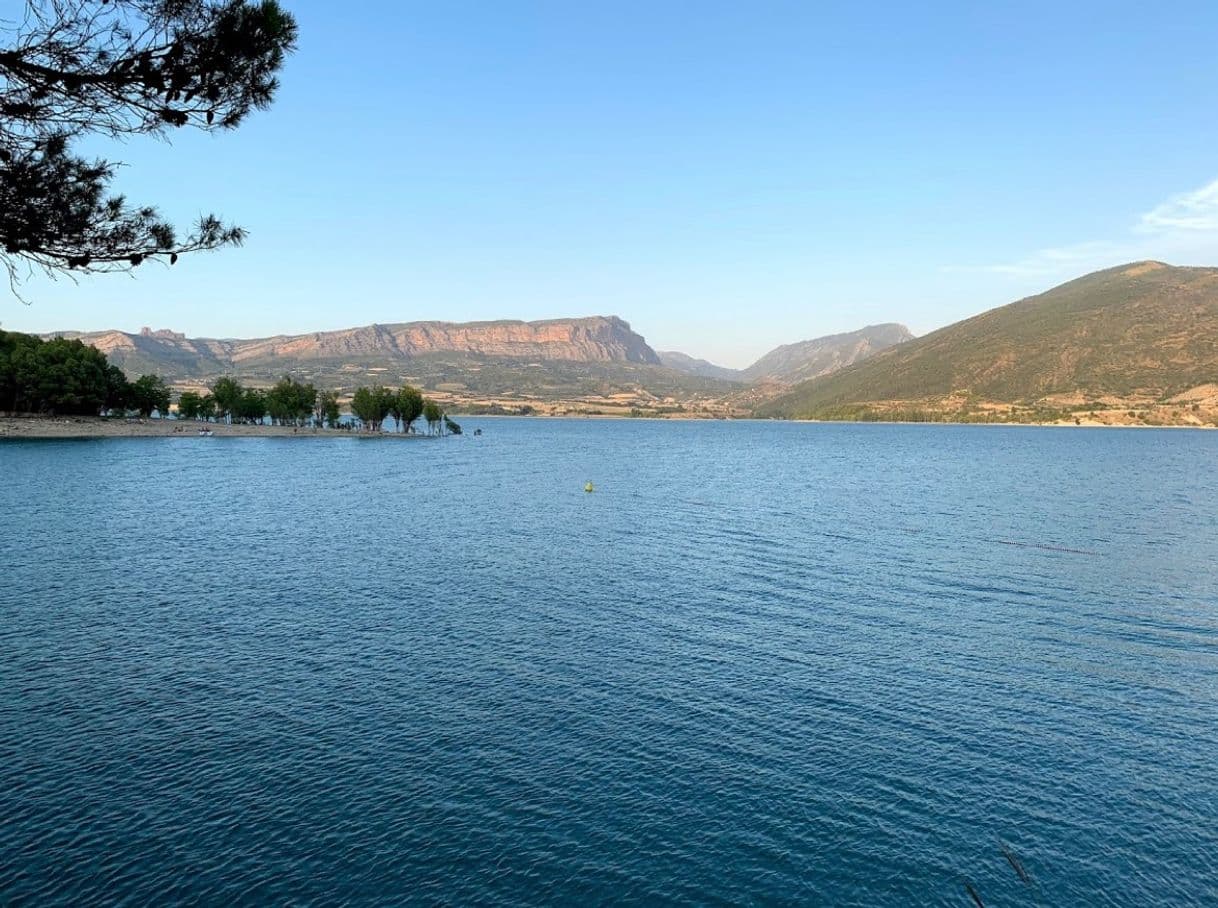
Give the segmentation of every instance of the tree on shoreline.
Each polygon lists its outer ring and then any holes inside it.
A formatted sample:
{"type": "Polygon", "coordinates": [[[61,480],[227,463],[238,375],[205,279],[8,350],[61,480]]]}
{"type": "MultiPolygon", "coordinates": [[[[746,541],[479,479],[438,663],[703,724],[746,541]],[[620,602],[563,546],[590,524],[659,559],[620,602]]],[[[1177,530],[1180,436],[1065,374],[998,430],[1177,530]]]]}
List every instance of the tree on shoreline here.
{"type": "Polygon", "coordinates": [[[267,414],[267,397],[263,392],[255,389],[246,389],[242,394],[239,405],[239,416],[243,422],[260,424],[267,414]]]}
{"type": "Polygon", "coordinates": [[[131,386],[127,379],[125,374],[118,366],[108,365],[106,373],[106,389],[103,407],[106,411],[126,410],[131,404],[131,386]]]}
{"type": "Polygon", "coordinates": [[[168,415],[171,397],[171,393],[167,384],[158,375],[144,375],[131,384],[129,399],[130,406],[139,411],[140,415],[149,418],[155,409],[163,419],[168,415]]]}
{"type": "Polygon", "coordinates": [[[197,420],[202,416],[204,397],[196,392],[186,391],[180,394],[177,409],[178,419],[197,420]]]}
{"type": "Polygon", "coordinates": [[[241,400],[244,390],[240,384],[230,376],[224,376],[213,383],[211,387],[211,393],[219,417],[231,420],[235,417],[239,418],[241,400]]]}
{"type": "Polygon", "coordinates": [[[53,274],[127,271],[154,257],[174,264],[181,254],[242,243],[246,232],[209,214],[200,218],[191,234],[183,237],[150,206],[131,206],[122,195],[107,195],[118,164],[103,160],[89,160],[72,152],[72,142],[93,133],[117,140],[136,135],[164,136],[180,127],[215,132],[236,128],[252,110],[268,108],[279,85],[276,75],[296,43],[297,29],[293,17],[271,0],[27,0],[26,13],[0,22],[0,258],[13,288],[22,277],[19,265],[53,274]]]}
{"type": "Polygon", "coordinates": [[[443,412],[438,403],[431,400],[425,400],[422,414],[428,426],[428,435],[435,434],[443,418],[443,412]]]}
{"type": "Polygon", "coordinates": [[[311,383],[305,384],[297,382],[289,376],[285,377],[266,393],[267,411],[274,422],[283,425],[290,421],[296,425],[302,425],[313,412],[317,399],[317,391],[311,383]]]}
{"type": "Polygon", "coordinates": [[[323,391],[318,394],[316,402],[314,417],[317,425],[325,424],[328,428],[336,428],[340,420],[340,412],[337,393],[332,391],[323,391]]]}
{"type": "Polygon", "coordinates": [[[370,432],[380,432],[385,418],[391,413],[396,397],[394,393],[384,386],[378,386],[371,388],[360,386],[354,393],[352,401],[352,412],[370,432]]]}
{"type": "Polygon", "coordinates": [[[393,409],[393,414],[401,432],[406,433],[413,433],[413,423],[423,414],[424,402],[421,392],[409,385],[405,385],[396,394],[393,409]]]}

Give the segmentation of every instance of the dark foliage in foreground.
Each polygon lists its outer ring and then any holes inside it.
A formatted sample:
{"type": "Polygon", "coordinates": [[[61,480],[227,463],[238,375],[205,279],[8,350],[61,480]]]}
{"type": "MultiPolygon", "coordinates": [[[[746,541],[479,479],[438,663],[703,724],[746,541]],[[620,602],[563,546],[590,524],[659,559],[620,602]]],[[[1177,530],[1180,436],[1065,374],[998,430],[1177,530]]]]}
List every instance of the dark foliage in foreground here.
{"type": "Polygon", "coordinates": [[[183,238],[150,206],[130,205],[123,196],[109,194],[117,163],[83,158],[72,152],[73,140],[92,133],[118,139],[135,135],[161,136],[188,126],[210,132],[236,128],[252,110],[268,107],[278,86],[276,75],[296,41],[296,23],[274,0],[28,0],[24,15],[13,21],[0,21],[0,260],[13,283],[20,278],[19,266],[39,268],[48,273],[126,271],[155,256],[174,264],[180,254],[241,243],[245,232],[210,215],[202,216],[191,233],[183,238]]]}

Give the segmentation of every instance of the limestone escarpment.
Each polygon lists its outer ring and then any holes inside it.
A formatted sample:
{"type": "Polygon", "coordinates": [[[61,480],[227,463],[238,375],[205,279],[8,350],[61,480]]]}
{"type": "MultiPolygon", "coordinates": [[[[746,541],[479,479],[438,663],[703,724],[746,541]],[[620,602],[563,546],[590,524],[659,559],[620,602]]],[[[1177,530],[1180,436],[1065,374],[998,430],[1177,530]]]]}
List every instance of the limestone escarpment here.
{"type": "Polygon", "coordinates": [[[173,331],[144,329],[138,333],[108,331],[87,333],[59,332],[64,337],[76,337],[104,351],[112,360],[128,371],[154,371],[167,376],[221,373],[251,365],[288,370],[308,361],[384,359],[388,363],[436,353],[524,360],[658,365],[661,361],[651,347],[620,318],[599,316],[530,322],[508,321],[464,323],[412,322],[251,339],[188,338],[173,331]]]}

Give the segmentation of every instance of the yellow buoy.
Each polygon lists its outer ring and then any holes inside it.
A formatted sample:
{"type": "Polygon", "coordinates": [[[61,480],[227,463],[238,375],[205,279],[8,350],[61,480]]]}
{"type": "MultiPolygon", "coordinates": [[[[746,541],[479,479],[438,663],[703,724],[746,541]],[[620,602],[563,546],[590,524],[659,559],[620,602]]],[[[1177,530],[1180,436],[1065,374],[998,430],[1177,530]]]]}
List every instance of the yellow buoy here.
{"type": "Polygon", "coordinates": [[[592,482],[588,481],[583,489],[587,493],[591,493],[595,490],[592,482]]]}

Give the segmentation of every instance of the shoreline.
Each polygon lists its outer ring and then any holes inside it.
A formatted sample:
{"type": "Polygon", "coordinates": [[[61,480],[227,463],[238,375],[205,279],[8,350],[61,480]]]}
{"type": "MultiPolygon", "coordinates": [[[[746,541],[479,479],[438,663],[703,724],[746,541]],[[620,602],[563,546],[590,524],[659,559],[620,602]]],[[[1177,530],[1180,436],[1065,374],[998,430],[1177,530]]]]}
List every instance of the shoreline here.
{"type": "Polygon", "coordinates": [[[872,425],[895,426],[909,425],[978,427],[987,428],[1014,427],[1023,428],[1104,429],[1186,429],[1214,431],[1218,426],[1181,423],[1165,424],[1127,423],[1106,423],[1095,421],[1083,421],[1077,424],[1072,421],[1038,422],[996,422],[885,420],[835,420],[800,418],[783,418],[744,416],[722,417],[700,416],[641,416],[635,417],[605,414],[470,414],[454,413],[453,417],[495,420],[503,419],[548,420],[679,423],[694,422],[749,422],[806,425],[872,425]]]}
{"type": "Polygon", "coordinates": [[[1084,422],[1063,421],[1045,422],[991,422],[945,421],[848,420],[797,419],[785,420],[771,420],[763,419],[763,421],[786,422],[827,425],[882,425],[886,426],[909,425],[975,427],[984,428],[999,428],[1003,427],[1022,428],[1101,429],[1131,429],[1135,430],[1158,429],[1214,431],[1218,426],[1181,423],[1164,424],[1084,422]]]}
{"type": "MultiPolygon", "coordinates": [[[[114,419],[78,416],[72,417],[22,416],[18,417],[0,417],[0,439],[52,440],[57,439],[156,438],[199,438],[198,429],[207,426],[216,438],[329,438],[420,440],[434,437],[419,433],[407,434],[392,432],[374,433],[305,427],[245,425],[157,419],[114,419]]],[[[504,419],[647,422],[759,422],[804,425],[955,426],[990,428],[1129,429],[1136,430],[1158,429],[1214,431],[1218,426],[1171,424],[1167,425],[1054,422],[974,422],[930,421],[779,419],[750,417],[708,418],[629,417],[612,415],[556,415],[534,414],[527,415],[485,414],[468,418],[493,420],[504,419]]]]}
{"type": "Polygon", "coordinates": [[[70,417],[23,416],[19,417],[0,417],[0,439],[24,439],[37,440],[60,439],[155,438],[185,439],[209,437],[198,435],[198,429],[205,427],[211,430],[213,438],[354,438],[358,439],[391,438],[402,440],[419,440],[431,437],[424,434],[374,433],[306,427],[270,426],[196,422],[192,420],[154,419],[114,419],[78,416],[70,417]]]}

